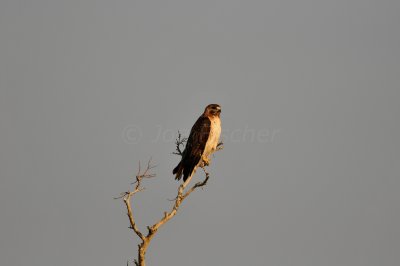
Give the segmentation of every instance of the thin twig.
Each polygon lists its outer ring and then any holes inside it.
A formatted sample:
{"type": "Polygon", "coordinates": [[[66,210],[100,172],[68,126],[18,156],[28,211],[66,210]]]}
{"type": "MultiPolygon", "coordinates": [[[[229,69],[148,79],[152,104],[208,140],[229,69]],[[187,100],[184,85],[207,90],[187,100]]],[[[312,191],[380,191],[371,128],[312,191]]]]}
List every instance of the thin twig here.
{"type": "Polygon", "coordinates": [[[216,147],[216,151],[222,150],[223,148],[223,142],[219,142],[216,147]]]}
{"type": "Polygon", "coordinates": [[[181,146],[184,147],[186,142],[187,142],[188,138],[182,137],[181,133],[178,130],[178,136],[176,140],[175,139],[176,151],[172,154],[178,155],[182,157],[184,155],[184,151],[181,150],[181,146]]]}

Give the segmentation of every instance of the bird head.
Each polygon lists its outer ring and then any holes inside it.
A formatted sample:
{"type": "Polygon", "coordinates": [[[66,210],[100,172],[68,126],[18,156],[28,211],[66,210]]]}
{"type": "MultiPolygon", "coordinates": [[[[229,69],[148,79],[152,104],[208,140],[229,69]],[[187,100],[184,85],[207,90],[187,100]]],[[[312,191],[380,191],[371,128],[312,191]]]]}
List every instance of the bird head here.
{"type": "Polygon", "coordinates": [[[215,116],[219,116],[221,112],[221,106],[217,104],[209,104],[205,109],[204,114],[207,115],[215,116]]]}

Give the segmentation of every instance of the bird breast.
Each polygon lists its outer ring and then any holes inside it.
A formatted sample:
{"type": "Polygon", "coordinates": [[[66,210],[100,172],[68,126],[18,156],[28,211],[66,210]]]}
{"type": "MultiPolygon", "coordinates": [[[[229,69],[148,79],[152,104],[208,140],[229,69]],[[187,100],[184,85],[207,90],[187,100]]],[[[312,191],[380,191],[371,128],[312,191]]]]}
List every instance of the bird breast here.
{"type": "Polygon", "coordinates": [[[209,155],[215,151],[217,147],[220,138],[221,132],[221,125],[220,118],[218,117],[214,117],[211,119],[210,132],[209,136],[205,149],[205,155],[209,155]]]}

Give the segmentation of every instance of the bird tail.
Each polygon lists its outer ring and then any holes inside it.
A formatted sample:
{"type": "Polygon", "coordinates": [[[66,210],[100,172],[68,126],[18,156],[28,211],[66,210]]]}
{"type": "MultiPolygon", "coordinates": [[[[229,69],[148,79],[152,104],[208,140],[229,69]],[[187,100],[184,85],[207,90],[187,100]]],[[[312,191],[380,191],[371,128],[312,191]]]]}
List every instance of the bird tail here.
{"type": "Polygon", "coordinates": [[[184,163],[181,161],[173,170],[173,174],[177,175],[176,176],[175,179],[179,181],[182,177],[183,174],[183,180],[184,182],[193,175],[196,171],[196,169],[201,159],[201,156],[197,156],[195,157],[190,159],[186,159],[184,163]]]}
{"type": "Polygon", "coordinates": [[[183,166],[181,161],[173,170],[173,174],[176,175],[175,179],[178,180],[180,180],[182,176],[183,170],[183,166]]]}
{"type": "Polygon", "coordinates": [[[183,170],[183,180],[184,182],[189,178],[196,172],[197,165],[198,165],[201,159],[201,156],[196,156],[196,157],[189,159],[185,161],[185,166],[183,170]]]}

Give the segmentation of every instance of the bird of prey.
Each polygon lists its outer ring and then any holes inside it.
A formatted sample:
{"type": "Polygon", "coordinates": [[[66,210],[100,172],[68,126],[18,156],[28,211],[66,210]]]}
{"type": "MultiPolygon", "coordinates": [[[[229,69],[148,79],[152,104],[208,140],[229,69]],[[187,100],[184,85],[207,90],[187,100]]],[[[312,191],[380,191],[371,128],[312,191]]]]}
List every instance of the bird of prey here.
{"type": "Polygon", "coordinates": [[[210,161],[210,155],[216,151],[221,133],[221,123],[220,119],[221,107],[217,104],[209,104],[205,109],[203,114],[196,121],[192,128],[184,150],[182,154],[182,158],[178,165],[173,170],[173,174],[176,175],[176,180],[180,180],[183,174],[183,180],[184,182],[194,174],[198,166],[200,166],[203,161],[205,165],[208,165],[210,161]]]}

